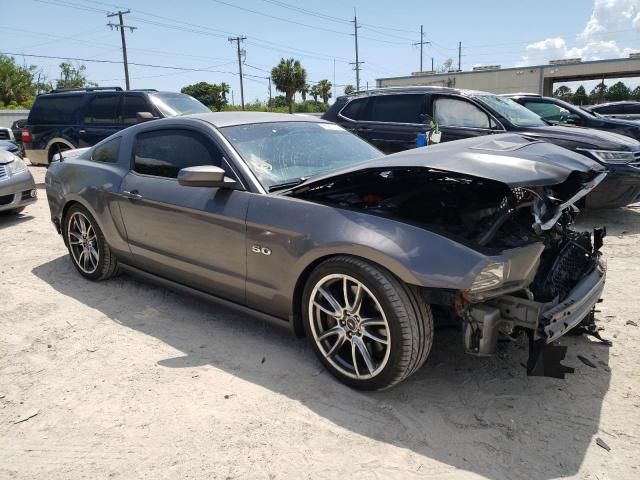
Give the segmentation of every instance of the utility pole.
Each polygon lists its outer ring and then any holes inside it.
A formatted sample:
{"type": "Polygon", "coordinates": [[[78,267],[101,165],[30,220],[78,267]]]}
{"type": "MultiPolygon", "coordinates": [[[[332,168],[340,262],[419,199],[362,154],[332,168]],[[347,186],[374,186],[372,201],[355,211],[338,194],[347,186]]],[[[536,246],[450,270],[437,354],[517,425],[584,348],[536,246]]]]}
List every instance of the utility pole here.
{"type": "Polygon", "coordinates": [[[461,53],[462,43],[460,40],[459,44],[458,66],[458,71],[461,71],[461,53]]]}
{"type": "Polygon", "coordinates": [[[243,111],[245,106],[244,102],[243,83],[242,62],[242,58],[240,46],[240,42],[246,39],[246,36],[241,36],[237,37],[229,37],[228,40],[230,42],[237,42],[237,50],[239,69],[240,86],[241,100],[241,107],[243,111]]]}
{"type": "Polygon", "coordinates": [[[272,93],[271,80],[271,76],[269,76],[267,77],[269,84],[268,82],[269,96],[269,106],[270,106],[272,99],[272,93]]]}
{"type": "Polygon", "coordinates": [[[360,91],[360,64],[365,62],[359,62],[358,38],[358,28],[360,28],[357,23],[357,17],[355,13],[355,8],[354,11],[354,19],[352,23],[354,23],[355,47],[355,62],[350,62],[350,64],[354,65],[354,69],[356,73],[356,91],[360,91]]]}
{"type": "Polygon", "coordinates": [[[434,69],[434,59],[435,58],[431,57],[431,70],[433,73],[434,69]]]}
{"type": "Polygon", "coordinates": [[[110,22],[106,25],[113,29],[120,29],[122,47],[125,78],[126,86],[126,90],[130,90],[130,84],[128,68],[127,52],[126,47],[125,28],[129,28],[131,34],[137,27],[130,26],[124,25],[123,19],[123,15],[131,13],[129,9],[125,11],[119,11],[115,13],[107,14],[107,18],[118,16],[119,18],[119,24],[115,24],[110,22]]]}
{"type": "Polygon", "coordinates": [[[418,71],[422,72],[423,70],[423,46],[432,43],[430,42],[425,42],[424,39],[424,34],[423,25],[421,25],[420,36],[420,41],[412,44],[415,46],[419,45],[420,47],[420,70],[418,71]]]}

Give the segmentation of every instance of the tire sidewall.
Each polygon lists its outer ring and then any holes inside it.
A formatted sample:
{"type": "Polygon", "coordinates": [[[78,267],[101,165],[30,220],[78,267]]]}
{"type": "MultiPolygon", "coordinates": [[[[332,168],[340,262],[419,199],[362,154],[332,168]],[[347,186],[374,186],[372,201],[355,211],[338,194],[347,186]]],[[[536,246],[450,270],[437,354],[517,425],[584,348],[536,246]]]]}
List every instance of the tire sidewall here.
{"type": "MultiPolygon", "coordinates": [[[[307,280],[303,295],[303,310],[302,315],[305,332],[316,355],[327,370],[342,382],[354,388],[365,390],[377,390],[382,389],[389,385],[397,375],[403,348],[403,333],[398,313],[380,284],[368,271],[339,259],[326,261],[314,270],[307,280]],[[389,345],[391,349],[387,363],[383,370],[373,378],[360,380],[347,376],[336,370],[334,366],[329,363],[316,343],[310,326],[309,309],[309,304],[312,291],[319,281],[331,274],[343,274],[351,276],[364,284],[376,298],[383,310],[388,323],[391,340],[389,345]]],[[[385,275],[388,280],[394,279],[391,274],[376,266],[375,268],[385,275]]],[[[397,288],[394,288],[396,294],[400,296],[397,288]]]]}

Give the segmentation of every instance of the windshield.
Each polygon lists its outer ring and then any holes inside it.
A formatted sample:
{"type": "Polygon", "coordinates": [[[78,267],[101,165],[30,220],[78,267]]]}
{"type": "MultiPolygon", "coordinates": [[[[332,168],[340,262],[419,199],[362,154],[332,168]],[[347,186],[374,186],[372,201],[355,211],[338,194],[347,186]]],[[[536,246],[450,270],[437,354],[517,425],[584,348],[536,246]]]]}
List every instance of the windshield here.
{"type": "Polygon", "coordinates": [[[202,113],[211,113],[211,110],[194,98],[188,95],[180,93],[170,93],[165,92],[161,93],[154,93],[149,95],[153,104],[164,116],[169,117],[191,114],[202,113]]]}
{"type": "Polygon", "coordinates": [[[494,95],[480,95],[474,98],[476,98],[492,109],[515,126],[520,127],[534,127],[547,125],[539,116],[511,99],[494,95]]]}
{"type": "Polygon", "coordinates": [[[275,122],[271,123],[252,124],[224,127],[219,130],[236,149],[263,185],[268,188],[277,185],[295,181],[350,166],[354,164],[382,156],[381,152],[358,137],[348,132],[341,127],[331,123],[299,122],[275,122]]]}

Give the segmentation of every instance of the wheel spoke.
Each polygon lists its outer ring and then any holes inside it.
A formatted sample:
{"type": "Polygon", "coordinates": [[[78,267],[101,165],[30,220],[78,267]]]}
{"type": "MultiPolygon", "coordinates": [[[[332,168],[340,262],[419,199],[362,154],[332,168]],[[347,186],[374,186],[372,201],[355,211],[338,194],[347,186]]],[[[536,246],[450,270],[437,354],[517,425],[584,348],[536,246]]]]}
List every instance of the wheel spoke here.
{"type": "Polygon", "coordinates": [[[360,377],[360,374],[357,362],[356,353],[356,344],[352,340],[351,345],[351,349],[352,361],[356,377],[360,377]]]}
{"type": "Polygon", "coordinates": [[[353,351],[352,356],[353,354],[354,365],[357,366],[355,351],[357,350],[359,352],[363,359],[370,374],[375,371],[375,367],[374,362],[365,344],[360,337],[355,336],[352,337],[353,351]]]}
{"type": "Polygon", "coordinates": [[[386,325],[384,320],[380,317],[376,317],[372,318],[361,318],[360,326],[364,329],[375,326],[382,326],[384,327],[386,325]]]}
{"type": "Polygon", "coordinates": [[[351,304],[350,309],[353,314],[358,315],[360,311],[362,305],[364,294],[364,290],[361,285],[362,284],[357,284],[357,286],[354,301],[352,305],[351,304]]]}
{"type": "Polygon", "coordinates": [[[332,309],[332,311],[318,304],[318,302],[313,302],[316,306],[326,313],[334,317],[338,317],[342,315],[343,308],[337,300],[333,296],[329,291],[324,288],[319,288],[318,291],[326,300],[329,304],[332,309]]]}
{"type": "Polygon", "coordinates": [[[362,334],[366,337],[371,339],[374,341],[384,345],[387,345],[388,343],[387,339],[383,337],[374,334],[370,332],[365,329],[363,329],[362,334]]]}
{"type": "Polygon", "coordinates": [[[344,345],[346,338],[346,333],[344,329],[340,326],[336,326],[324,332],[318,339],[318,342],[321,342],[331,337],[336,336],[337,337],[334,343],[331,347],[325,354],[326,357],[331,357],[344,345]]]}
{"type": "Polygon", "coordinates": [[[98,254],[97,250],[92,246],[89,247],[90,257],[92,261],[92,266],[95,268],[97,265],[99,257],[98,254]]]}
{"type": "Polygon", "coordinates": [[[75,239],[75,241],[70,239],[69,240],[70,243],[73,244],[79,244],[82,242],[82,238],[80,234],[76,232],[71,231],[70,230],[69,235],[75,239]]]}

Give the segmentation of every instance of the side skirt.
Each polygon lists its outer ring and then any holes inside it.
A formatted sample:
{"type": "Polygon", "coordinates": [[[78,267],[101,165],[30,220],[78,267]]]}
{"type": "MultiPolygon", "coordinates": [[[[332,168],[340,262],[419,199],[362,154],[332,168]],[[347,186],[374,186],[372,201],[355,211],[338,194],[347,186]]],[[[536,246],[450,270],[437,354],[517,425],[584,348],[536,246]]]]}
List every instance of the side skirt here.
{"type": "Polygon", "coordinates": [[[286,328],[290,326],[290,322],[286,319],[279,318],[222,298],[162,277],[150,273],[126,264],[120,263],[120,268],[127,273],[163,287],[179,292],[187,294],[210,303],[214,303],[264,321],[277,326],[286,328]]]}

